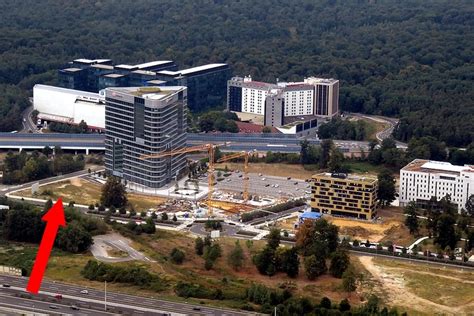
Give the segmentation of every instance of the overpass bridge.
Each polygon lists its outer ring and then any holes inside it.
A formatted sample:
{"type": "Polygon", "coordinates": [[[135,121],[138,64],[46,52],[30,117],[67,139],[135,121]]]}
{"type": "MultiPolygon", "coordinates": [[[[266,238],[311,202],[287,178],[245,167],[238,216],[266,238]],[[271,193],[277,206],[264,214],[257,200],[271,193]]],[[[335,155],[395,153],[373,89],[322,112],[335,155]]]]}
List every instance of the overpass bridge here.
{"type": "MultiPolygon", "coordinates": [[[[11,150],[40,150],[47,146],[52,147],[59,146],[64,150],[85,151],[87,155],[92,151],[104,151],[105,147],[104,143],[105,135],[101,134],[73,134],[51,133],[19,133],[15,134],[9,133],[0,133],[0,149],[11,150]]],[[[192,146],[208,143],[218,143],[229,142],[229,145],[220,149],[223,151],[250,151],[255,150],[261,152],[274,151],[272,152],[295,153],[299,153],[301,139],[292,135],[276,134],[235,134],[231,133],[213,134],[197,134],[189,133],[187,145],[192,146]]],[[[346,141],[334,141],[336,145],[344,152],[360,151],[361,148],[367,151],[368,147],[367,142],[346,141]]],[[[319,145],[320,141],[316,139],[308,139],[309,143],[313,145],[319,145]]]]}

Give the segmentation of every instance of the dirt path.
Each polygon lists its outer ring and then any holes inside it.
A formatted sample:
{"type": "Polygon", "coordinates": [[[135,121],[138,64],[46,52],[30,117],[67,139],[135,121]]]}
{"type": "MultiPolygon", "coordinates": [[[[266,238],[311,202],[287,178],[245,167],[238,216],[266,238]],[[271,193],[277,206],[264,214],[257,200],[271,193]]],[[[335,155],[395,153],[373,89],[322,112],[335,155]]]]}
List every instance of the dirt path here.
{"type": "MultiPolygon", "coordinates": [[[[464,311],[460,306],[456,307],[442,305],[420,297],[411,292],[409,288],[405,286],[405,281],[400,273],[396,275],[373,263],[373,257],[367,256],[359,256],[359,260],[365,268],[369,271],[372,276],[381,286],[384,291],[387,295],[387,300],[391,305],[408,307],[424,314],[435,314],[460,315],[464,313],[464,311]]],[[[425,274],[431,274],[433,273],[425,272],[419,272],[425,274]]],[[[459,281],[459,278],[452,277],[457,281],[459,281]]],[[[438,277],[444,277],[436,274],[433,274],[438,277]]]]}

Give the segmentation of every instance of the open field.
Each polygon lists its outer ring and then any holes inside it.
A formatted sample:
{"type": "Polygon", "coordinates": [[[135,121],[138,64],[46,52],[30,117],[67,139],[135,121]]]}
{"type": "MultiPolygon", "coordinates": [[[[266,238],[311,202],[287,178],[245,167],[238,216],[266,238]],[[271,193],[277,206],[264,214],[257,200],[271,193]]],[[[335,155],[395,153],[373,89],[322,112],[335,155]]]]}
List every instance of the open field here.
{"type": "Polygon", "coordinates": [[[381,122],[379,122],[363,117],[351,117],[350,120],[352,121],[356,121],[361,120],[367,123],[367,136],[364,140],[369,140],[376,139],[376,134],[388,128],[389,124],[381,122]]]}
{"type": "MultiPolygon", "coordinates": [[[[40,187],[37,195],[33,196],[30,189],[23,190],[16,193],[16,195],[27,197],[31,197],[47,199],[50,198],[55,199],[62,197],[64,202],[67,203],[73,201],[78,204],[82,204],[87,205],[99,202],[101,193],[101,185],[96,184],[80,178],[75,178],[43,186],[40,187]]],[[[165,198],[137,194],[135,193],[129,193],[128,196],[129,201],[133,208],[137,211],[145,210],[151,208],[155,208],[157,205],[165,202],[165,198]]]]}
{"type": "MultiPolygon", "coordinates": [[[[249,163],[249,173],[261,173],[269,176],[290,177],[297,179],[306,179],[311,177],[315,172],[311,170],[306,170],[302,165],[294,164],[287,164],[277,163],[273,164],[259,163],[249,163]]],[[[214,165],[217,168],[222,168],[222,170],[226,166],[231,170],[238,170],[243,171],[243,163],[222,163],[214,165]]]]}
{"type": "Polygon", "coordinates": [[[363,282],[376,293],[385,298],[386,303],[392,306],[400,307],[411,315],[433,315],[437,314],[452,315],[467,315],[474,310],[474,272],[461,269],[410,263],[366,256],[359,256],[358,259],[367,271],[363,282]]]}

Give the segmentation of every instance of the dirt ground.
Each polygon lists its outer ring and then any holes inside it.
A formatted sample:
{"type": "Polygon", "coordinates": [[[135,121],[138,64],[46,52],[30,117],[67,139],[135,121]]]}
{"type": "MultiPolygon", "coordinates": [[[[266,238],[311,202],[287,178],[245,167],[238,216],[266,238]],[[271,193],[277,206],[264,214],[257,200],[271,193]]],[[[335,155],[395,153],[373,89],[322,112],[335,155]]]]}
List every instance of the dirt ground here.
{"type": "Polygon", "coordinates": [[[394,207],[393,207],[379,211],[378,215],[382,217],[382,221],[380,223],[376,223],[367,221],[362,221],[351,219],[326,216],[328,220],[339,227],[339,234],[349,236],[353,239],[357,239],[360,241],[366,241],[367,239],[372,242],[385,242],[390,241],[394,242],[398,245],[405,246],[409,246],[416,238],[410,235],[409,231],[403,224],[404,217],[401,213],[401,209],[394,207]]]}
{"type": "MultiPolygon", "coordinates": [[[[94,204],[100,200],[101,190],[102,186],[98,184],[93,183],[81,178],[74,178],[69,180],[59,182],[43,186],[40,186],[38,194],[34,197],[36,198],[49,199],[47,198],[57,199],[58,197],[62,197],[65,203],[72,201],[76,203],[85,205],[94,204]],[[52,193],[51,195],[41,194],[49,189],[52,193]]],[[[164,203],[167,199],[160,197],[150,196],[132,193],[128,193],[128,197],[129,201],[136,211],[140,211],[155,207],[160,204],[164,203]]],[[[26,189],[16,193],[16,195],[27,197],[33,197],[30,189],[26,189]]]]}
{"type": "MultiPolygon", "coordinates": [[[[310,178],[313,174],[317,173],[314,171],[306,170],[300,165],[283,164],[249,163],[249,173],[260,173],[271,176],[287,177],[291,177],[297,179],[302,179],[302,180],[310,178]]],[[[243,163],[223,163],[221,164],[216,164],[215,167],[218,168],[225,168],[226,164],[230,170],[238,170],[243,171],[243,163]]]]}
{"type": "Polygon", "coordinates": [[[240,203],[235,203],[224,201],[211,200],[211,204],[212,206],[233,214],[238,213],[247,212],[251,211],[255,209],[253,206],[240,203]]]}
{"type": "Polygon", "coordinates": [[[440,314],[449,315],[469,315],[474,309],[474,272],[459,269],[442,267],[434,267],[423,264],[414,264],[359,255],[358,259],[369,274],[364,282],[372,283],[373,288],[388,305],[405,308],[409,314],[430,315],[440,314]]]}

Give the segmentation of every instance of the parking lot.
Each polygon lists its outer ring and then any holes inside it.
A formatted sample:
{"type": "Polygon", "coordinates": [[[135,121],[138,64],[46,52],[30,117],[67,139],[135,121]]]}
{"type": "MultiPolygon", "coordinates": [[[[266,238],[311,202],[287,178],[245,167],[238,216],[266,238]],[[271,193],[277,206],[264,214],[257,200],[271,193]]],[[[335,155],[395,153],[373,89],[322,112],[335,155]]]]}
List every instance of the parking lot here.
{"type": "MultiPolygon", "coordinates": [[[[249,194],[263,197],[267,196],[276,198],[301,197],[308,196],[310,192],[310,184],[304,181],[296,179],[278,177],[259,174],[249,173],[249,194]]],[[[242,172],[230,172],[230,175],[226,177],[221,176],[222,180],[217,182],[215,186],[215,190],[229,191],[239,193],[243,191],[243,179],[244,177],[242,172]]],[[[201,179],[203,185],[205,185],[206,177],[201,179]]]]}

